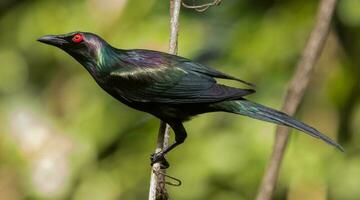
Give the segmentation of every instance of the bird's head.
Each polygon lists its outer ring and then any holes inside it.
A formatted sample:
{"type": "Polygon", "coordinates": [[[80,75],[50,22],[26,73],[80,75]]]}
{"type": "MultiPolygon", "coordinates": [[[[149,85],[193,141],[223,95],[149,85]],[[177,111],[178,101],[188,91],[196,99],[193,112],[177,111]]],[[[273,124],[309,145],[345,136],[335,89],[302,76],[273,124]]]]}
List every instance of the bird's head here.
{"type": "Polygon", "coordinates": [[[68,34],[56,35],[47,35],[40,38],[37,40],[40,42],[54,46],[55,46],[63,50],[69,54],[81,63],[81,64],[86,65],[97,63],[101,60],[101,53],[102,49],[108,46],[107,42],[98,36],[92,33],[82,32],[73,32],[68,34]]]}

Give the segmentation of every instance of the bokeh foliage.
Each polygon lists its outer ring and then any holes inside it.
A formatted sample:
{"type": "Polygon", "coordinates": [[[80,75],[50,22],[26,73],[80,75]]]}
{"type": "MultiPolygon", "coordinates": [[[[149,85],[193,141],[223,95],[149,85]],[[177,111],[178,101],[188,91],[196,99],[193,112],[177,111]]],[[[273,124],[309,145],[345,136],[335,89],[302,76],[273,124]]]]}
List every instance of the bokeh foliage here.
{"type": "MultiPolygon", "coordinates": [[[[150,174],[149,155],[154,150],[159,122],[154,117],[133,110],[119,103],[101,90],[82,67],[70,57],[57,49],[36,42],[37,37],[47,34],[59,34],[78,30],[94,32],[102,36],[113,45],[120,48],[143,48],[167,51],[169,32],[169,5],[165,1],[145,0],[84,0],[74,1],[36,0],[1,0],[0,8],[0,199],[96,199],[100,200],[121,199],[146,199],[150,174]]],[[[343,154],[319,141],[294,131],[285,159],[276,193],[276,199],[358,199],[360,195],[359,123],[360,117],[359,97],[360,89],[360,5],[358,0],[341,0],[338,6],[332,31],[297,118],[313,125],[331,137],[339,139],[347,151],[343,154]]],[[[269,1],[263,0],[247,1],[226,1],[202,14],[182,8],[180,23],[179,54],[185,56],[256,84],[258,93],[248,98],[279,109],[283,95],[313,24],[318,2],[309,0],[302,1],[288,0],[269,1]]],[[[169,187],[171,199],[200,199],[215,200],[250,199],[254,198],[271,150],[274,138],[274,125],[223,113],[215,113],[198,117],[185,124],[189,134],[188,140],[168,156],[171,166],[169,174],[181,179],[184,183],[180,188],[169,187]]],[[[229,82],[235,86],[242,86],[237,83],[229,82]]]]}

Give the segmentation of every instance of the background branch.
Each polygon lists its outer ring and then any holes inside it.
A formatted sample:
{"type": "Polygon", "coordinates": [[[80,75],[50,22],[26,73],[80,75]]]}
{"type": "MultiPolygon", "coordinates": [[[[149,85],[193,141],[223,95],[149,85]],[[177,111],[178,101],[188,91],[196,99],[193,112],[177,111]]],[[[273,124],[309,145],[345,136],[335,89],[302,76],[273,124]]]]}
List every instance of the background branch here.
{"type": "Polygon", "coordinates": [[[205,11],[212,6],[216,6],[220,4],[222,0],[216,0],[212,1],[212,2],[199,5],[188,5],[187,3],[183,2],[182,1],[182,5],[186,8],[194,9],[199,12],[203,12],[205,11]]]}
{"type": "MultiPolygon", "coordinates": [[[[166,170],[160,168],[160,163],[156,163],[152,166],[151,175],[149,195],[149,200],[165,200],[169,199],[169,197],[166,188],[165,178],[166,170]]],[[[179,18],[181,4],[181,0],[170,0],[170,31],[169,54],[177,54],[178,44],[179,18]]],[[[165,122],[161,121],[158,136],[157,142],[157,146],[155,152],[160,152],[164,147],[168,146],[169,139],[169,135],[170,127],[165,122]]]]}
{"type": "MultiPolygon", "coordinates": [[[[299,60],[296,71],[290,83],[282,110],[287,114],[292,115],[296,112],[306,90],[316,62],[323,48],[328,35],[332,17],[336,4],[337,0],[321,0],[319,7],[315,26],[312,31],[303,52],[303,57],[299,60]]],[[[289,129],[279,126],[277,127],[275,144],[273,150],[267,169],[263,177],[262,182],[257,195],[257,200],[268,200],[272,199],[273,192],[275,187],[283,157],[289,137],[289,129]]]]}

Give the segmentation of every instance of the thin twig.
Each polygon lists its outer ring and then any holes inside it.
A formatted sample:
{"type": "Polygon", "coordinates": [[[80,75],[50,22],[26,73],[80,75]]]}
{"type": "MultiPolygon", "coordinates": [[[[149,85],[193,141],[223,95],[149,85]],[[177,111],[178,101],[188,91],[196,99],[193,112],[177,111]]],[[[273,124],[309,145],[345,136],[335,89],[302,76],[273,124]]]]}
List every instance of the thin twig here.
{"type": "Polygon", "coordinates": [[[219,4],[223,1],[221,0],[214,0],[214,1],[209,3],[198,5],[188,5],[187,3],[183,2],[182,3],[182,4],[185,8],[194,9],[199,12],[203,12],[207,10],[209,8],[213,6],[221,5],[219,4]]]}
{"type": "Polygon", "coordinates": [[[179,19],[181,4],[181,0],[170,0],[170,16],[171,14],[170,23],[170,34],[169,49],[169,53],[172,54],[177,54],[178,46],[178,41],[179,23],[179,19]]]}
{"type": "MultiPolygon", "coordinates": [[[[156,163],[152,166],[151,175],[149,195],[149,200],[165,200],[170,199],[166,189],[166,183],[165,179],[166,175],[166,170],[160,168],[160,163],[156,163]]],[[[173,54],[177,54],[177,50],[179,25],[179,17],[181,4],[181,0],[170,0],[170,36],[169,49],[169,53],[173,54]]],[[[155,152],[159,152],[168,145],[169,141],[169,133],[170,127],[165,122],[161,121],[158,136],[157,142],[157,146],[155,152]]]]}
{"type": "MultiPolygon", "coordinates": [[[[338,0],[321,0],[318,11],[316,23],[311,33],[303,52],[303,57],[299,60],[296,71],[290,83],[282,110],[292,116],[296,112],[299,105],[303,98],[304,93],[308,86],[309,81],[313,73],[313,69],[323,48],[329,32],[332,17],[337,1],[338,0]]],[[[262,182],[257,195],[257,200],[268,200],[272,199],[273,192],[277,181],[281,164],[289,137],[289,130],[290,129],[278,126],[276,133],[276,139],[272,154],[266,171],[262,180],[262,182]]]]}

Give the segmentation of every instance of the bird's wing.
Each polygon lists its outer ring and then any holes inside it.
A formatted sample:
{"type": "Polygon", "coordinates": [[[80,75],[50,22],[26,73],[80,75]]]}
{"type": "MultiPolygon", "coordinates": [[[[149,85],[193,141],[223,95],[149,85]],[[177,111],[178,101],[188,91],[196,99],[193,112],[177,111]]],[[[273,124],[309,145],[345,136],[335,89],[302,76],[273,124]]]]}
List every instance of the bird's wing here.
{"type": "Polygon", "coordinates": [[[167,57],[159,52],[148,51],[146,52],[137,52],[130,55],[122,65],[110,73],[110,78],[113,83],[113,88],[122,96],[127,99],[138,102],[173,103],[171,104],[194,103],[207,103],[216,102],[233,99],[238,99],[255,91],[251,89],[239,89],[218,84],[214,78],[223,74],[216,75],[214,71],[192,68],[188,65],[192,63],[187,60],[176,59],[167,57]]]}
{"type": "Polygon", "coordinates": [[[203,74],[216,78],[233,80],[237,81],[252,87],[255,87],[255,85],[246,81],[240,79],[229,75],[221,72],[209,67],[202,65],[198,63],[193,62],[190,60],[182,58],[184,59],[180,67],[183,68],[187,69],[191,71],[195,71],[195,72],[203,74]]]}

